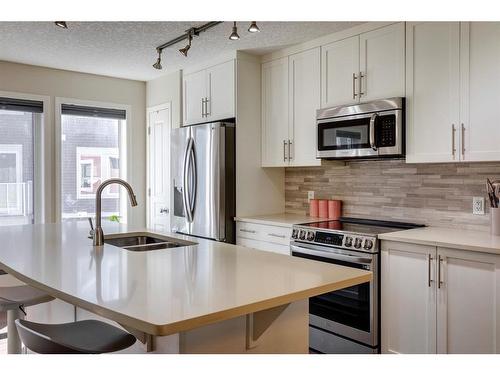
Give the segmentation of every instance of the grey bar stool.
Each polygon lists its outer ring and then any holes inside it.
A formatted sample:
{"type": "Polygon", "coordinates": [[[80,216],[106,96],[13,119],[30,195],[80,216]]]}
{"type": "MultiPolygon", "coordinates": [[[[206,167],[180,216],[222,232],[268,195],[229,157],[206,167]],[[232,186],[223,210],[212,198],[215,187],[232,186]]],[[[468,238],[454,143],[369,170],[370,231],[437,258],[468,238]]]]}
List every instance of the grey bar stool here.
{"type": "Polygon", "coordinates": [[[136,342],[136,338],[132,335],[120,329],[106,323],[95,320],[87,320],[62,324],[42,324],[24,320],[18,319],[15,322],[20,336],[23,342],[28,349],[34,352],[42,354],[99,354],[112,352],[126,349],[136,342]]]}
{"type": "Polygon", "coordinates": [[[24,308],[53,300],[54,298],[46,293],[27,285],[21,285],[23,286],[0,287],[0,311],[7,311],[7,348],[9,354],[17,354],[21,353],[22,347],[21,342],[15,324],[15,320],[26,314],[24,308]]]}

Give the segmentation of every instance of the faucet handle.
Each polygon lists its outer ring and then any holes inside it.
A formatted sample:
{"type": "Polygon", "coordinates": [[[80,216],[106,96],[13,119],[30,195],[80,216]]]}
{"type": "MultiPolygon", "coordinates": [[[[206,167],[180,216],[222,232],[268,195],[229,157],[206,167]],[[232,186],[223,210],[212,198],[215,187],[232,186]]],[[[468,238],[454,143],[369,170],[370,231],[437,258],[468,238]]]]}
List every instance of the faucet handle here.
{"type": "Polygon", "coordinates": [[[90,228],[89,234],[91,237],[92,238],[93,236],[95,231],[94,230],[94,226],[92,220],[92,218],[90,217],[88,217],[88,221],[91,229],[90,228]]]}

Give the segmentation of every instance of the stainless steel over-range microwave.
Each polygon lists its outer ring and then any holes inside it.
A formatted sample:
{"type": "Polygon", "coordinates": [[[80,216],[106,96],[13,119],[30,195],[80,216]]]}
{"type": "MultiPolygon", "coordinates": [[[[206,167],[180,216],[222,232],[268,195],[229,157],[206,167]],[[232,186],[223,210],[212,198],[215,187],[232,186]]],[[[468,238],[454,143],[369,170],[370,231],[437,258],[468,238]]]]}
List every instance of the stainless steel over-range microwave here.
{"type": "Polygon", "coordinates": [[[405,122],[404,117],[405,98],[394,98],[379,100],[358,104],[321,109],[317,111],[317,158],[326,159],[335,159],[401,157],[405,156],[405,122]]]}

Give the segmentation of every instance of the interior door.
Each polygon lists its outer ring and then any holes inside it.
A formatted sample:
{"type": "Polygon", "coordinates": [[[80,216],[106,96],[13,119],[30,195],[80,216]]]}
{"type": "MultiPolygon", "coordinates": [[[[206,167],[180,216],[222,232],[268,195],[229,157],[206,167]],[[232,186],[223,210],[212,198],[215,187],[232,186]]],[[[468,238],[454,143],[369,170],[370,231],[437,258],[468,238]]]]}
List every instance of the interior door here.
{"type": "Polygon", "coordinates": [[[201,70],[201,71],[185,75],[183,79],[183,90],[184,124],[188,125],[198,123],[205,121],[204,112],[205,114],[204,104],[203,100],[207,97],[206,78],[206,70],[201,70]]]}
{"type": "Polygon", "coordinates": [[[353,104],[359,102],[359,36],[354,36],[330,44],[322,47],[322,74],[321,78],[322,84],[322,97],[321,102],[322,108],[339,105],[353,104]]]}
{"type": "Polygon", "coordinates": [[[364,101],[394,97],[401,97],[405,95],[405,27],[403,22],[395,24],[366,33],[360,34],[360,69],[362,73],[360,99],[364,101]]]}
{"type": "Polygon", "coordinates": [[[149,112],[148,128],[149,146],[149,178],[148,185],[149,207],[148,228],[157,231],[170,231],[170,141],[171,119],[170,106],[163,109],[149,112]]]}
{"type": "Polygon", "coordinates": [[[500,149],[498,141],[500,137],[500,93],[498,89],[500,85],[500,22],[462,22],[461,26],[461,76],[462,96],[460,134],[462,138],[460,152],[462,160],[471,161],[500,161],[500,149]]]}
{"type": "Polygon", "coordinates": [[[206,70],[208,92],[207,113],[207,119],[210,121],[220,120],[235,117],[235,61],[233,60],[211,67],[206,70]]]}
{"type": "Polygon", "coordinates": [[[431,354],[436,352],[436,290],[435,263],[436,251],[435,247],[384,241],[382,242],[381,263],[381,339],[382,353],[421,354],[431,354]]]}
{"type": "Polygon", "coordinates": [[[481,354],[500,353],[500,259],[498,255],[443,248],[438,248],[438,256],[441,260],[439,276],[441,282],[437,294],[437,337],[438,353],[461,354],[481,354]]]}
{"type": "Polygon", "coordinates": [[[423,22],[421,23],[407,23],[406,38],[407,42],[406,75],[407,125],[408,133],[407,162],[450,162],[459,160],[458,140],[459,114],[459,22],[423,22]]]}
{"type": "Polygon", "coordinates": [[[262,64],[262,164],[264,167],[279,166],[288,166],[288,161],[287,151],[289,136],[289,120],[288,101],[289,93],[288,58],[287,57],[262,64]]]}
{"type": "Polygon", "coordinates": [[[289,138],[291,142],[289,148],[290,164],[296,166],[315,166],[321,164],[321,160],[316,159],[316,138],[314,135],[316,131],[316,112],[320,105],[320,47],[296,54],[289,57],[289,89],[290,93],[289,98],[289,138]]]}

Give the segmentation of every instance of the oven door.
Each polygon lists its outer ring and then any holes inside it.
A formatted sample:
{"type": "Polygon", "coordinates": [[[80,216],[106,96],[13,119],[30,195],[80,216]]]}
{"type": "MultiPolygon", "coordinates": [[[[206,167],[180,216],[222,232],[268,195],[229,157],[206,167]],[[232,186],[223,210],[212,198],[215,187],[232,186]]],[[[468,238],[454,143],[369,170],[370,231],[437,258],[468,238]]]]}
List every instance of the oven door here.
{"type": "Polygon", "coordinates": [[[310,317],[310,325],[367,345],[375,348],[378,344],[378,254],[371,254],[339,249],[330,249],[326,250],[320,246],[305,244],[291,244],[291,251],[293,256],[320,261],[343,266],[369,270],[373,272],[373,281],[312,297],[309,301],[310,317]]]}
{"type": "Polygon", "coordinates": [[[348,116],[330,118],[317,120],[317,158],[351,158],[364,157],[395,156],[404,154],[403,143],[403,122],[401,110],[393,110],[348,116]]]}

